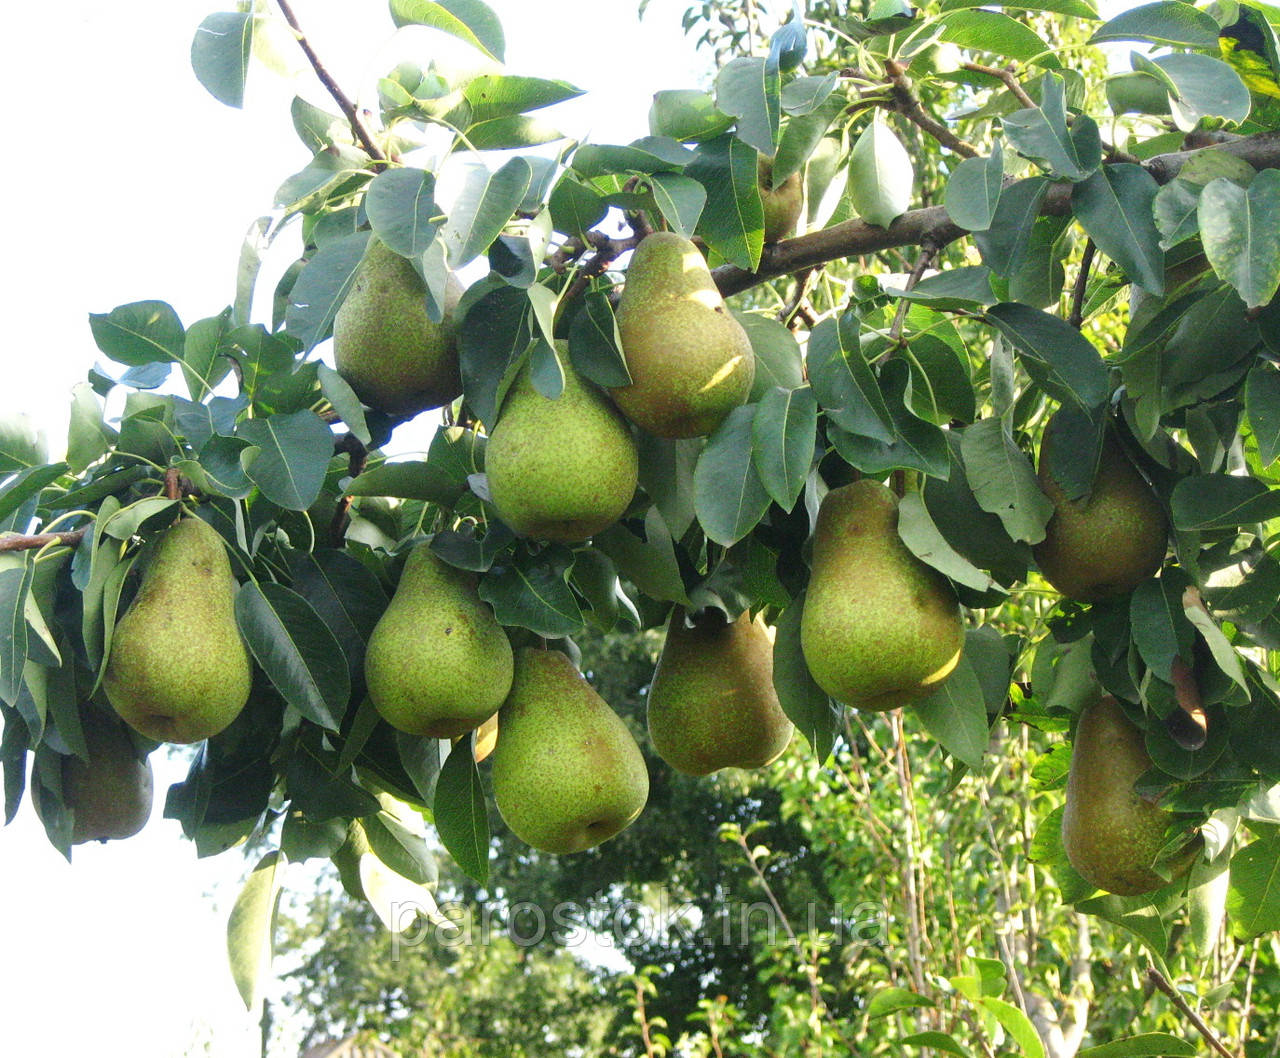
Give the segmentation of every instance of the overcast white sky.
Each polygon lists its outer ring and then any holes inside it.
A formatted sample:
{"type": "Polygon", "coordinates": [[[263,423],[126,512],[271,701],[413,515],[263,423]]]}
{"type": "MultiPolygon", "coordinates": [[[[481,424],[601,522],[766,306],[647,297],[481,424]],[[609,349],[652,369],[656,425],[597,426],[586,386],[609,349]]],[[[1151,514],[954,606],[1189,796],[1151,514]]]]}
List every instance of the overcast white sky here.
{"type": "MultiPolygon", "coordinates": [[[[243,112],[221,106],[196,83],[187,55],[195,27],[211,11],[232,8],[231,0],[64,0],[7,5],[0,41],[0,93],[7,110],[7,266],[0,294],[4,323],[0,412],[28,411],[47,429],[55,456],[63,444],[69,391],[98,357],[86,315],[143,298],[169,301],[188,324],[231,303],[240,241],[253,219],[269,211],[275,186],[309,160],[288,122],[289,86],[255,69],[243,112]]],[[[244,866],[237,851],[200,862],[174,822],[160,819],[165,788],[186,770],[156,754],[157,806],[147,830],[129,841],[76,849],[72,867],[50,848],[28,805],[0,836],[0,934],[6,938],[0,968],[0,1007],[5,1013],[5,1054],[127,1053],[133,1058],[174,1058],[188,1053],[243,1058],[258,1054],[257,1028],[243,1012],[227,972],[223,929],[244,866]]],[[[705,68],[679,30],[686,0],[652,0],[643,23],[636,21],[636,0],[488,0],[503,16],[511,72],[569,79],[590,94],[546,114],[567,132],[619,143],[645,133],[650,93],[659,88],[696,86],[705,68]]],[[[371,100],[374,80],[400,59],[467,54],[428,30],[394,33],[383,0],[293,0],[300,21],[341,84],[371,100]]],[[[306,78],[298,89],[318,104],[329,100],[306,78]]]]}

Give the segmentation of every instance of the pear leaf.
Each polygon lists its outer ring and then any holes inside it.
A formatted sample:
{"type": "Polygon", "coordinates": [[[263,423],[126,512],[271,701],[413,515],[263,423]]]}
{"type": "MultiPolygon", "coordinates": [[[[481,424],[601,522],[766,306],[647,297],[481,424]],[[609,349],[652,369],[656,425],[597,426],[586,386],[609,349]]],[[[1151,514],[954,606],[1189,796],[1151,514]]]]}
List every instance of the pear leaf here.
{"type": "Polygon", "coordinates": [[[1280,214],[1280,172],[1268,169],[1258,173],[1248,188],[1242,188],[1226,176],[1214,179],[1205,186],[1199,200],[1198,222],[1205,253],[1218,276],[1231,284],[1250,309],[1267,304],[1280,286],[1280,228],[1273,219],[1280,214]]]}
{"type": "Polygon", "coordinates": [[[762,397],[752,424],[752,457],[761,481],[769,495],[785,510],[791,510],[804,486],[814,456],[818,407],[811,388],[804,386],[794,389],[774,387],[762,397]]]}
{"type": "Polygon", "coordinates": [[[1258,936],[1280,928],[1280,843],[1272,837],[1259,839],[1239,850],[1232,856],[1230,870],[1230,886],[1227,899],[1227,909],[1235,936],[1242,938],[1258,936]]]}
{"type": "Polygon", "coordinates": [[[1152,1032],[1117,1040],[1078,1051],[1075,1058],[1152,1058],[1157,1055],[1163,1058],[1192,1058],[1200,1052],[1196,1045],[1163,1032],[1152,1032]]]}
{"type": "Polygon", "coordinates": [[[468,876],[481,885],[485,884],[488,878],[489,829],[484,797],[472,749],[472,736],[467,735],[455,742],[437,780],[433,805],[433,816],[440,839],[457,864],[468,876]]]}
{"type": "Polygon", "coordinates": [[[191,44],[190,60],[196,77],[215,99],[231,107],[240,108],[243,104],[245,86],[253,40],[254,18],[250,12],[217,12],[207,16],[198,28],[191,44]]]}
{"type": "Polygon", "coordinates": [[[962,431],[961,451],[969,483],[974,496],[982,510],[997,515],[1013,540],[1034,544],[1044,539],[1046,526],[1054,511],[1052,504],[1040,489],[1029,459],[1015,444],[1000,419],[983,419],[962,431]]]}
{"type": "Polygon", "coordinates": [[[766,59],[759,57],[736,57],[719,71],[715,84],[717,109],[737,119],[737,137],[763,154],[772,158],[777,144],[780,116],[780,79],[776,68],[770,69],[766,59]]]}
{"type": "Polygon", "coordinates": [[[758,406],[753,404],[734,408],[711,436],[696,465],[694,474],[695,506],[698,520],[709,538],[728,547],[742,538],[760,521],[769,506],[770,496],[761,480],[752,457],[753,422],[758,406]]]}
{"type": "Polygon", "coordinates": [[[455,269],[462,267],[486,250],[510,220],[523,201],[533,178],[533,170],[528,161],[521,157],[513,157],[494,174],[482,167],[473,168],[455,201],[442,235],[449,263],[455,269]]]}
{"type": "Polygon", "coordinates": [[[841,709],[815,682],[804,660],[801,643],[801,622],[805,593],[800,592],[777,620],[773,657],[773,678],[780,705],[810,745],[818,762],[824,762],[832,751],[841,716],[841,709]]]}
{"type": "Polygon", "coordinates": [[[254,1011],[261,1000],[264,978],[269,969],[274,952],[274,925],[287,860],[283,852],[272,851],[261,858],[235,901],[227,924],[227,946],[232,976],[247,1010],[254,1011]]]}
{"type": "Polygon", "coordinates": [[[980,682],[968,657],[962,654],[955,669],[929,696],[914,703],[912,710],[930,734],[956,759],[976,771],[981,771],[983,756],[989,743],[989,732],[985,700],[980,682]]]}
{"type": "Polygon", "coordinates": [[[395,25],[400,27],[416,24],[440,30],[466,42],[499,62],[505,61],[505,38],[499,18],[491,8],[480,0],[390,0],[390,13],[395,25]]]}

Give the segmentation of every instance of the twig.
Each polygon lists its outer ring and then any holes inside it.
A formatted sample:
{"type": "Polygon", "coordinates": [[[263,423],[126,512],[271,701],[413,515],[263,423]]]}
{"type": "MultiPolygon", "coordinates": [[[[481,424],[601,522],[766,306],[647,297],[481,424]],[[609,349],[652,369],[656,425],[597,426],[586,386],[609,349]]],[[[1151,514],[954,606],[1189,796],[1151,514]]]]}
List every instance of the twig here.
{"type": "Polygon", "coordinates": [[[276,0],[285,19],[291,28],[300,47],[306,56],[318,78],[337,104],[350,125],[353,133],[367,154],[376,161],[384,162],[388,160],[386,154],[378,147],[355,105],[346,95],[321,62],[301,28],[288,0],[276,0]]]}
{"type": "Polygon", "coordinates": [[[1159,970],[1152,966],[1147,969],[1147,980],[1171,1001],[1175,1007],[1201,1035],[1211,1048],[1224,1058],[1237,1058],[1222,1043],[1204,1021],[1189,1005],[1185,999],[1159,970]]]}
{"type": "MultiPolygon", "coordinates": [[[[335,454],[348,453],[348,473],[353,479],[362,473],[367,460],[368,452],[363,443],[349,433],[335,442],[335,454]]],[[[344,541],[348,522],[348,514],[354,498],[345,494],[337,503],[330,524],[330,541],[334,547],[341,547],[344,541]]]]}
{"type": "Polygon", "coordinates": [[[642,1040],[645,1050],[646,1058],[656,1058],[651,1039],[644,997],[643,981],[637,977],[636,989],[637,1016],[640,1026],[642,1040]]]}
{"type": "Polygon", "coordinates": [[[815,266],[801,270],[795,277],[796,283],[792,297],[784,307],[777,313],[777,319],[785,326],[789,326],[804,302],[811,287],[817,272],[815,266]]]}
{"type": "Polygon", "coordinates": [[[976,157],[979,153],[977,149],[959,137],[946,126],[925,110],[906,73],[906,67],[890,59],[885,66],[891,80],[891,95],[894,109],[935,139],[939,144],[964,157],[976,157]]]}
{"type": "MultiPolygon", "coordinates": [[[[904,287],[905,292],[912,291],[933,262],[938,250],[929,241],[921,245],[921,250],[904,287]]],[[[902,332],[911,303],[909,299],[903,298],[899,300],[895,316],[889,329],[890,349],[879,358],[883,360],[890,357],[900,342],[902,332]]]]}
{"type": "Polygon", "coordinates": [[[963,69],[992,76],[1002,81],[1008,89],[1025,108],[1035,108],[1036,104],[1026,92],[1011,69],[994,67],[972,62],[967,62],[960,65],[963,69]]]}
{"type": "Polygon", "coordinates": [[[1073,292],[1071,309],[1068,321],[1071,326],[1078,330],[1082,328],[1083,320],[1084,306],[1089,276],[1096,252],[1096,245],[1090,237],[1086,242],[1073,292]]]}
{"type": "Polygon", "coordinates": [[[19,534],[0,536],[0,552],[12,552],[38,549],[53,543],[60,543],[73,548],[79,545],[87,530],[81,529],[72,531],[25,535],[19,534]]]}

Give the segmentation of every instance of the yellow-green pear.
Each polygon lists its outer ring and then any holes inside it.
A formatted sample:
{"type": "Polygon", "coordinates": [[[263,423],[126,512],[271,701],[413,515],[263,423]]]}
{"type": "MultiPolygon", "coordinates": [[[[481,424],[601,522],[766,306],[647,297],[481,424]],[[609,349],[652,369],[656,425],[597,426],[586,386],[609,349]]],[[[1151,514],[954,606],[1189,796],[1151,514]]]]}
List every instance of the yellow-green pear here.
{"type": "Polygon", "coordinates": [[[754,355],[747,333],[727,309],[703,257],[691,241],[673,232],[654,232],[643,239],[632,256],[616,316],[623,352],[633,383],[611,390],[614,400],[629,419],[647,431],[663,438],[684,438],[710,434],[731,410],[747,401],[754,375],[754,355]]]}
{"type": "Polygon", "coordinates": [[[897,535],[898,497],[882,483],[866,479],[831,490],[821,502],[814,535],[812,571],[801,620],[801,645],[806,664],[818,685],[839,701],[862,710],[888,710],[928,695],[957,665],[964,645],[964,628],[956,597],[948,581],[910,552],[897,535]]]}
{"type": "Polygon", "coordinates": [[[365,404],[398,418],[445,405],[459,396],[462,390],[453,313],[463,289],[452,275],[448,284],[442,321],[434,323],[427,314],[425,285],[409,261],[372,236],[351,287],[336,314],[333,327],[335,367],[365,404]]]}
{"type": "Polygon", "coordinates": [[[608,840],[636,819],[648,799],[649,779],[643,756],[625,723],[585,680],[568,657],[557,651],[522,648],[516,655],[515,676],[510,693],[501,711],[491,774],[497,810],[513,833],[527,844],[549,853],[564,854],[586,850],[608,840]]]}
{"type": "Polygon", "coordinates": [[[478,597],[474,574],[450,566],[434,555],[425,541],[411,550],[392,600],[371,633],[365,656],[365,673],[369,697],[380,715],[394,727],[411,734],[439,738],[455,738],[481,725],[499,709],[511,685],[514,655],[506,633],[487,604],[478,597]]]}
{"type": "Polygon", "coordinates": [[[506,397],[485,451],[485,468],[490,495],[503,521],[520,535],[568,543],[582,542],[616,522],[630,505],[638,482],[638,452],[629,426],[605,394],[575,371],[563,355],[564,389],[556,400],[544,397],[533,385],[530,364],[526,363],[506,397]]]}
{"type": "Polygon", "coordinates": [[[764,212],[764,243],[769,244],[794,235],[803,207],[804,191],[800,170],[793,172],[776,188],[772,187],[772,160],[760,154],[758,161],[758,184],[764,212]]]}
{"type": "Polygon", "coordinates": [[[1130,460],[1109,428],[1105,438],[1098,471],[1090,496],[1079,500],[1069,500],[1050,472],[1053,431],[1047,429],[1039,454],[1038,476],[1041,487],[1052,503],[1055,511],[1047,526],[1045,539],[1033,547],[1033,554],[1045,579],[1060,593],[1077,601],[1090,602],[1125,594],[1159,570],[1167,550],[1168,526],[1164,511],[1153,489],[1130,460]]]}
{"type": "Polygon", "coordinates": [[[151,739],[176,743],[194,743],[219,733],[236,718],[248,700],[252,682],[251,660],[240,635],[234,611],[236,584],[221,536],[207,522],[188,516],[166,530],[145,570],[137,595],[115,628],[103,685],[111,705],[126,722],[151,739]]]}
{"type": "Polygon", "coordinates": [[[668,622],[665,642],[648,695],[647,716],[650,737],[659,756],[676,770],[691,775],[705,775],[725,767],[758,768],[773,762],[785,750],[792,737],[793,725],[782,710],[773,684],[772,639],[763,619],[746,612],[730,623],[717,611],[712,611],[691,624],[683,608],[675,607],[668,622]]]}
{"type": "Polygon", "coordinates": [[[137,758],[133,742],[124,726],[91,708],[81,713],[88,756],[87,762],[76,755],[64,758],[62,764],[62,801],[73,813],[72,844],[128,838],[141,830],[150,817],[153,800],[153,774],[149,760],[137,758]]]}
{"type": "Polygon", "coordinates": [[[1140,795],[1135,788],[1136,781],[1152,767],[1141,730],[1128,718],[1115,698],[1106,695],[1083,709],[1074,736],[1062,825],[1063,844],[1069,862],[1084,879],[1099,888],[1124,897],[1158,889],[1189,869],[1200,848],[1197,841],[1167,864],[1168,879],[1154,869],[1158,855],[1165,846],[1172,814],[1140,795]]]}

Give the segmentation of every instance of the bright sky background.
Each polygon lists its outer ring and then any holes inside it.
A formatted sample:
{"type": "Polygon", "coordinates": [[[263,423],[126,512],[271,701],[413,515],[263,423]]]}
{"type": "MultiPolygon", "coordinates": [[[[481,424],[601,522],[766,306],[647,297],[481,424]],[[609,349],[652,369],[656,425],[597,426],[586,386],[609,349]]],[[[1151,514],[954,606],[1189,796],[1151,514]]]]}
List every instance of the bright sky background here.
{"type": "MultiPolygon", "coordinates": [[[[8,101],[7,230],[10,263],[1,291],[5,329],[0,412],[25,411],[46,429],[55,458],[64,444],[69,390],[98,358],[86,315],[142,298],[169,301],[188,325],[231,302],[240,243],[253,219],[270,211],[276,185],[309,161],[288,120],[291,86],[255,68],[243,112],[220,105],[196,82],[187,60],[192,34],[206,14],[233,6],[230,0],[61,0],[8,5],[0,41],[0,97],[8,101]]],[[[5,938],[0,984],[6,1054],[128,1053],[133,1058],[175,1058],[189,1053],[234,1058],[258,1055],[258,1026],[244,1013],[225,964],[225,921],[245,865],[237,851],[200,862],[175,822],[161,819],[164,791],[186,768],[155,753],[157,801],[150,825],[130,841],[77,847],[71,867],[49,846],[27,802],[0,838],[0,935],[5,938]]],[[[511,72],[568,79],[589,94],[546,113],[564,132],[619,143],[644,134],[651,93],[658,88],[697,86],[706,67],[679,29],[686,0],[651,0],[644,22],[637,22],[636,0],[488,0],[502,16],[511,72]]],[[[384,0],[294,0],[294,9],[320,55],[346,90],[372,102],[375,79],[401,59],[475,55],[426,30],[393,31],[384,0]]],[[[317,104],[330,104],[313,79],[303,77],[297,90],[317,104]]],[[[290,867],[296,885],[308,885],[306,868],[290,867]]]]}
{"type": "MultiPolygon", "coordinates": [[[[309,160],[288,122],[289,86],[258,68],[252,71],[245,111],[222,107],[197,84],[187,56],[194,29],[219,0],[63,0],[8,4],[0,44],[0,97],[8,102],[7,237],[9,267],[1,291],[5,328],[0,412],[25,411],[46,429],[55,458],[64,442],[68,393],[97,358],[86,315],[143,298],[169,301],[188,325],[231,302],[240,243],[252,220],[269,211],[275,186],[309,160]]],[[[186,770],[155,753],[157,804],[149,827],[130,841],[76,848],[72,868],[48,844],[28,804],[0,835],[0,934],[6,941],[0,976],[6,1054],[128,1053],[133,1058],[174,1058],[188,1054],[244,1058],[258,1054],[257,1026],[243,1011],[226,967],[224,923],[245,865],[237,851],[200,862],[174,822],[161,819],[164,790],[186,770]]],[[[511,72],[564,78],[587,90],[587,97],[546,112],[566,133],[621,143],[645,133],[650,94],[658,88],[693,87],[706,80],[707,65],[680,32],[680,15],[693,0],[652,0],[643,23],[636,19],[637,0],[488,0],[503,16],[511,72]]],[[[468,54],[428,31],[393,32],[383,0],[293,0],[298,16],[325,62],[346,90],[372,101],[374,80],[400,59],[468,54]]],[[[766,26],[789,7],[788,0],[761,0],[766,26]]],[[[329,100],[305,77],[298,90],[322,106],[329,100]]],[[[295,885],[308,885],[306,868],[294,867],[295,885]]]]}

